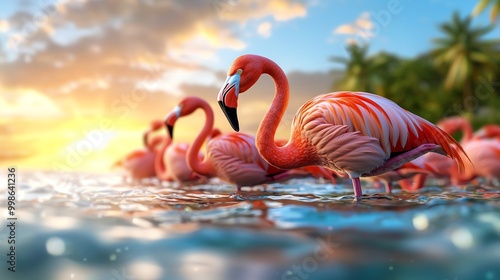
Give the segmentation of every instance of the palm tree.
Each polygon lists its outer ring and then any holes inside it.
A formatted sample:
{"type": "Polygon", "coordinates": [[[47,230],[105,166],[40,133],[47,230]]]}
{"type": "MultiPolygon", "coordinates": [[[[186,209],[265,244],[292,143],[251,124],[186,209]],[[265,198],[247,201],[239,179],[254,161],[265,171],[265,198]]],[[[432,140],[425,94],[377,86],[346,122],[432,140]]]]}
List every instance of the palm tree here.
{"type": "Polygon", "coordinates": [[[335,83],[334,88],[340,88],[343,90],[368,91],[368,92],[373,91],[373,74],[374,66],[371,60],[367,55],[368,51],[368,45],[349,44],[346,49],[348,53],[349,57],[333,57],[332,61],[344,64],[345,67],[344,76],[335,83]]]}
{"type": "Polygon", "coordinates": [[[475,17],[485,10],[484,9],[491,4],[492,6],[490,14],[490,19],[492,23],[494,22],[499,14],[500,8],[500,0],[480,0],[478,4],[475,7],[472,14],[475,17]]]}
{"type": "Polygon", "coordinates": [[[474,28],[471,25],[471,18],[467,17],[461,19],[458,13],[454,13],[451,22],[440,25],[440,28],[446,37],[434,39],[434,41],[437,46],[431,53],[435,58],[437,64],[446,68],[445,88],[450,89],[463,89],[463,106],[466,111],[471,111],[472,107],[471,103],[472,91],[476,80],[481,76],[488,77],[493,73],[496,68],[496,62],[498,55],[498,41],[494,40],[485,40],[481,38],[492,30],[494,26],[489,26],[474,28]]]}
{"type": "Polygon", "coordinates": [[[333,57],[332,60],[345,65],[345,71],[343,77],[334,83],[334,89],[372,92],[383,96],[387,95],[391,79],[391,74],[399,61],[396,56],[388,53],[380,53],[372,56],[368,56],[368,44],[359,45],[355,44],[351,44],[346,47],[349,54],[349,58],[341,57],[333,57]]]}
{"type": "Polygon", "coordinates": [[[431,121],[436,121],[441,118],[449,105],[451,100],[454,97],[450,94],[439,94],[445,92],[442,87],[443,74],[437,70],[433,62],[435,60],[426,53],[415,58],[407,59],[400,59],[400,63],[392,75],[393,81],[390,86],[389,94],[387,97],[394,101],[404,108],[431,121]]]}

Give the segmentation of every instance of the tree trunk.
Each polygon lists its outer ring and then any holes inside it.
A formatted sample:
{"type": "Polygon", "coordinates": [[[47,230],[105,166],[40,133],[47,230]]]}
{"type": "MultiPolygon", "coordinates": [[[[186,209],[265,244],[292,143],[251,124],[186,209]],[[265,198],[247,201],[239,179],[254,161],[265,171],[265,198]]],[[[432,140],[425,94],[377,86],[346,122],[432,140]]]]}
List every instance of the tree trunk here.
{"type": "Polygon", "coordinates": [[[472,92],[472,82],[471,78],[467,78],[464,84],[463,95],[463,107],[466,112],[471,113],[473,112],[475,100],[473,99],[472,92]]]}

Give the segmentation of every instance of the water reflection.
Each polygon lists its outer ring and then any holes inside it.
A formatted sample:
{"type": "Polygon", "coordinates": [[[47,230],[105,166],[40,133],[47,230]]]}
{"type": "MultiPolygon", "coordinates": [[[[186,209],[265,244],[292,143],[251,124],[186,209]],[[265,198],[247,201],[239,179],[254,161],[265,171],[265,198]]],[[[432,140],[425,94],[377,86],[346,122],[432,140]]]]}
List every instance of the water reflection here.
{"type": "MultiPolygon", "coordinates": [[[[368,190],[361,204],[352,203],[351,184],[326,184],[310,179],[293,180],[289,182],[247,189],[235,195],[233,187],[214,181],[204,185],[175,187],[153,180],[132,184],[125,183],[120,176],[112,174],[73,174],[62,177],[55,173],[35,173],[23,173],[18,198],[19,203],[18,260],[19,270],[13,275],[5,269],[0,272],[0,279],[295,279],[497,279],[500,275],[500,191],[488,186],[444,189],[432,185],[417,193],[404,193],[398,190],[392,195],[381,194],[378,190],[368,190]]],[[[6,194],[0,194],[1,207],[6,206],[6,194]]],[[[1,242],[1,251],[6,252],[6,242],[1,242]]]]}

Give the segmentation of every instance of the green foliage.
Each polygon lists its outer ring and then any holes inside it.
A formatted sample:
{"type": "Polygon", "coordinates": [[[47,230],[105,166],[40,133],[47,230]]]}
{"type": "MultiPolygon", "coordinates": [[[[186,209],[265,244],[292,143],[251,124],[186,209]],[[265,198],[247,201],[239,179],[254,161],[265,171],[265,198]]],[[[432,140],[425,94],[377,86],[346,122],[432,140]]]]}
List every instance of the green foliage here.
{"type": "Polygon", "coordinates": [[[486,7],[491,5],[492,6],[490,14],[490,19],[492,23],[498,18],[500,9],[500,0],[480,0],[476,6],[473,11],[473,16],[476,16],[483,12],[486,7]]]}

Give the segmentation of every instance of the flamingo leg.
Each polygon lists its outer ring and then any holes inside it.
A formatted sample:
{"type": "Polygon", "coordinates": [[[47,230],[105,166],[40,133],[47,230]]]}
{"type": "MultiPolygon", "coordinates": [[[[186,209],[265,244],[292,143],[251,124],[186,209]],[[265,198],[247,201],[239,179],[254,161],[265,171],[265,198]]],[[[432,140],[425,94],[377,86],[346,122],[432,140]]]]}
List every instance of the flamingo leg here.
{"type": "Polygon", "coordinates": [[[381,166],[364,175],[365,176],[371,176],[378,175],[397,168],[404,164],[404,163],[408,162],[429,152],[434,152],[442,147],[436,144],[426,143],[428,144],[423,144],[418,147],[414,149],[391,158],[388,160],[381,166]]]}
{"type": "Polygon", "coordinates": [[[385,189],[387,194],[391,194],[392,192],[392,182],[388,181],[386,181],[385,184],[385,189]]]}
{"type": "Polygon", "coordinates": [[[359,177],[355,177],[357,178],[352,178],[354,193],[354,201],[358,202],[361,200],[362,192],[361,185],[359,177]]]}
{"type": "Polygon", "coordinates": [[[424,187],[427,176],[426,174],[418,174],[415,179],[413,183],[413,190],[417,190],[424,187]]]}

